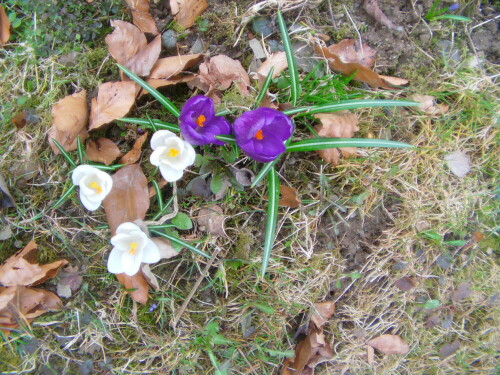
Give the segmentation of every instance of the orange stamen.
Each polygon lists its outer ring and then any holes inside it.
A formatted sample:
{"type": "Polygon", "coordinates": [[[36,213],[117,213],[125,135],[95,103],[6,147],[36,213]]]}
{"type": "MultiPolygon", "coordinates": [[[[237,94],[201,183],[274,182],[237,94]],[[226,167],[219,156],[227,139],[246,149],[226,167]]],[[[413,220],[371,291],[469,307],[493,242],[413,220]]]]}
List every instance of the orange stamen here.
{"type": "Polygon", "coordinates": [[[178,155],[180,153],[178,149],[172,148],[168,151],[168,155],[171,157],[174,157],[178,155]]]}
{"type": "Polygon", "coordinates": [[[255,134],[254,137],[258,140],[262,140],[264,137],[263,132],[262,130],[258,130],[255,134]]]}
{"type": "Polygon", "coordinates": [[[206,117],[203,115],[199,115],[196,121],[196,124],[200,127],[204,127],[205,124],[204,124],[206,120],[206,117]]]}
{"type": "Polygon", "coordinates": [[[130,242],[130,247],[128,253],[131,255],[135,255],[135,254],[137,250],[137,244],[136,242],[132,242],[131,244],[130,242]]]}
{"type": "Polygon", "coordinates": [[[94,190],[97,194],[101,194],[102,192],[102,187],[96,182],[91,182],[89,185],[90,188],[94,190]]]}

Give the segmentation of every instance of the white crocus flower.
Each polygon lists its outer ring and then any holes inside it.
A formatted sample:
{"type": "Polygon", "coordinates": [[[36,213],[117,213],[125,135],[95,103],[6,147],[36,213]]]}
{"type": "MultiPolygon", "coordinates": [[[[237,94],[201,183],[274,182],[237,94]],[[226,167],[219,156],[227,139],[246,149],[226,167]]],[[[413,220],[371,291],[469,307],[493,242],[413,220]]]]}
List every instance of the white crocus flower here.
{"type": "Polygon", "coordinates": [[[111,176],[104,172],[94,167],[87,165],[80,165],[73,170],[72,175],[72,180],[74,185],[79,185],[80,189],[80,199],[85,208],[91,211],[96,210],[101,204],[103,200],[108,194],[111,191],[113,182],[111,176]]]}
{"type": "Polygon", "coordinates": [[[156,244],[135,224],[130,222],[120,224],[116,231],[116,235],[111,238],[111,244],[114,246],[109,256],[107,267],[109,272],[117,274],[122,273],[132,276],[138,272],[142,263],[157,263],[160,259],[160,253],[156,244]]]}
{"type": "Polygon", "coordinates": [[[168,182],[174,182],[178,180],[182,177],[184,169],[193,164],[195,160],[195,152],[192,145],[178,137],[174,133],[167,130],[159,130],[154,133],[151,140],[151,146],[154,151],[150,157],[151,164],[159,167],[162,177],[168,182]]]}

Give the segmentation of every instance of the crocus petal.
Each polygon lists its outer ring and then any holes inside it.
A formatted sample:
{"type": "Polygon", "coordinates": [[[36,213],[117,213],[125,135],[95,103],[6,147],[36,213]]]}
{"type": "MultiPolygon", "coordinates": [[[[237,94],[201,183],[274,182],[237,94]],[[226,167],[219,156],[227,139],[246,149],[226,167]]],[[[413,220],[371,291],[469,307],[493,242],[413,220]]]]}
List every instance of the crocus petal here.
{"type": "Polygon", "coordinates": [[[235,120],[234,125],[234,131],[237,142],[243,144],[247,142],[253,138],[257,132],[257,131],[262,129],[265,124],[265,118],[259,115],[260,112],[255,111],[244,112],[240,117],[235,120]]]}
{"type": "Polygon", "coordinates": [[[119,225],[116,230],[116,234],[126,234],[131,232],[132,231],[141,231],[140,227],[133,223],[129,222],[126,222],[119,225]]]}
{"type": "Polygon", "coordinates": [[[141,264],[141,260],[143,256],[143,252],[142,250],[138,250],[135,254],[131,254],[127,252],[122,252],[121,261],[122,266],[123,268],[123,272],[125,272],[128,276],[132,276],[136,274],[139,270],[141,264]]]}
{"type": "Polygon", "coordinates": [[[172,132],[168,130],[158,130],[152,136],[150,144],[152,149],[155,150],[160,146],[164,146],[165,144],[166,139],[173,137],[176,137],[175,133],[172,132]]]}
{"type": "Polygon", "coordinates": [[[188,142],[184,142],[186,143],[185,147],[187,151],[188,155],[187,160],[187,166],[189,166],[193,164],[195,160],[196,156],[196,154],[194,148],[188,142]]]}
{"type": "Polygon", "coordinates": [[[90,211],[93,211],[98,209],[101,204],[102,200],[98,200],[96,201],[90,200],[81,190],[80,192],[80,200],[84,207],[90,211]]]}
{"type": "Polygon", "coordinates": [[[192,97],[185,102],[181,110],[180,118],[185,116],[189,113],[195,113],[198,115],[204,115],[207,119],[213,117],[215,114],[214,103],[212,99],[202,95],[199,95],[192,97]]]}
{"type": "Polygon", "coordinates": [[[159,261],[160,259],[160,254],[159,250],[157,246],[153,241],[149,240],[144,249],[143,252],[142,262],[145,263],[155,263],[159,261]]]}
{"type": "Polygon", "coordinates": [[[107,267],[109,272],[114,274],[123,273],[122,260],[121,258],[123,253],[122,251],[116,248],[113,248],[108,258],[107,267]]]}
{"type": "Polygon", "coordinates": [[[131,236],[127,233],[118,233],[117,231],[117,234],[111,238],[110,242],[114,247],[119,249],[123,251],[128,251],[130,247],[130,243],[134,241],[132,239],[131,241],[131,236]]]}
{"type": "Polygon", "coordinates": [[[156,148],[150,156],[150,163],[155,166],[159,166],[162,160],[161,161],[162,153],[163,155],[166,151],[166,147],[163,146],[161,147],[156,148]]]}
{"type": "Polygon", "coordinates": [[[82,178],[89,174],[94,174],[97,169],[94,167],[87,165],[80,165],[73,170],[72,175],[72,181],[74,185],[79,185],[82,178]]]}
{"type": "Polygon", "coordinates": [[[175,169],[168,165],[164,164],[160,164],[159,167],[162,177],[168,182],[174,182],[182,178],[183,174],[183,170],[175,169]]]}

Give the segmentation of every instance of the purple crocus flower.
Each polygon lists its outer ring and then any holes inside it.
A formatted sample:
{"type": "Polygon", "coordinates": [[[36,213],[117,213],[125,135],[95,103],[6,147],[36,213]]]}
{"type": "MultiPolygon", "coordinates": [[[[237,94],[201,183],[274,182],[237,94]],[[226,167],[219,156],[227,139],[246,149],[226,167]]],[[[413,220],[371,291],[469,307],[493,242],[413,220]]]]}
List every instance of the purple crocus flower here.
{"type": "Polygon", "coordinates": [[[270,162],[286,150],[284,143],[293,133],[294,126],[291,120],[284,114],[276,110],[269,108],[259,108],[255,110],[243,113],[235,122],[233,126],[237,144],[249,157],[259,162],[270,162]]]}
{"type": "Polygon", "coordinates": [[[217,135],[226,135],[231,134],[231,125],[225,118],[216,116],[213,101],[209,98],[202,95],[198,95],[187,100],[182,108],[180,115],[180,126],[181,133],[186,141],[193,145],[204,145],[212,143],[218,145],[222,145],[225,143],[214,138],[217,135]]]}
{"type": "Polygon", "coordinates": [[[454,4],[452,4],[448,9],[448,11],[452,11],[457,10],[460,6],[460,4],[456,3],[454,4]]]}

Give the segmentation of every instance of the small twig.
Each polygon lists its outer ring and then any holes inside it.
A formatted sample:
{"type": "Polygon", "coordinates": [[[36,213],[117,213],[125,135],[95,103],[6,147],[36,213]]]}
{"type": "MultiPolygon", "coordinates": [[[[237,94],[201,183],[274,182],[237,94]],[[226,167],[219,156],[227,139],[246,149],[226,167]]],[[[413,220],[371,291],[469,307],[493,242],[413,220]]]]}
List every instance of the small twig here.
{"type": "Polygon", "coordinates": [[[495,17],[485,21],[479,24],[472,27],[471,26],[471,31],[478,27],[479,27],[490,22],[499,18],[500,16],[500,15],[499,15],[495,16],[495,17]]]}
{"type": "MultiPolygon", "coordinates": [[[[214,253],[212,258],[207,262],[203,271],[195,283],[189,294],[184,301],[182,305],[177,313],[170,323],[170,326],[175,329],[179,321],[187,307],[189,303],[199,287],[204,278],[208,275],[208,272],[218,255],[220,251],[220,247],[217,247],[214,253]]],[[[219,259],[218,265],[221,261],[219,259]]]]}
{"type": "Polygon", "coordinates": [[[359,39],[360,47],[363,58],[365,57],[363,47],[361,36],[361,35],[356,25],[350,15],[345,5],[343,5],[345,11],[347,15],[353,26],[354,27],[359,39]]]}

